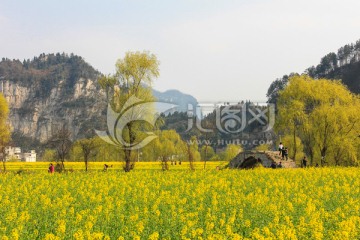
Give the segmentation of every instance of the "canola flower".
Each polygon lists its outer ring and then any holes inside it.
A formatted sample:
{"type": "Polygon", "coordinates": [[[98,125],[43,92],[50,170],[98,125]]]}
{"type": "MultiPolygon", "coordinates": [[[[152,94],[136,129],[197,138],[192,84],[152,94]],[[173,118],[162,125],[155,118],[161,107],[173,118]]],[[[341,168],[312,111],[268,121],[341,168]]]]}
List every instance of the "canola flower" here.
{"type": "MultiPolygon", "coordinates": [[[[18,170],[27,171],[47,171],[49,166],[50,162],[9,162],[5,164],[8,171],[20,171],[18,170]]],[[[124,162],[89,162],[88,167],[90,171],[95,171],[102,170],[105,164],[111,165],[112,167],[108,169],[109,171],[118,170],[123,170],[124,162]]],[[[157,170],[162,169],[161,162],[137,162],[135,165],[135,170],[157,170]]],[[[85,166],[83,162],[66,162],[65,166],[67,170],[84,170],[85,166]]],[[[185,170],[189,169],[189,162],[183,162],[180,166],[178,160],[176,165],[170,165],[170,170],[185,170]]],[[[207,161],[207,168],[212,168],[213,170],[217,166],[223,166],[228,163],[224,161],[207,161]]],[[[204,162],[194,162],[195,169],[204,169],[204,162]]]]}
{"type": "Polygon", "coordinates": [[[96,171],[90,172],[76,172],[64,174],[49,174],[41,172],[29,174],[17,175],[12,173],[0,174],[0,239],[160,239],[360,239],[360,209],[360,168],[319,168],[317,169],[259,169],[244,171],[235,170],[181,171],[164,172],[153,170],[136,171],[129,173],[115,171],[105,172],[96,171]]]}

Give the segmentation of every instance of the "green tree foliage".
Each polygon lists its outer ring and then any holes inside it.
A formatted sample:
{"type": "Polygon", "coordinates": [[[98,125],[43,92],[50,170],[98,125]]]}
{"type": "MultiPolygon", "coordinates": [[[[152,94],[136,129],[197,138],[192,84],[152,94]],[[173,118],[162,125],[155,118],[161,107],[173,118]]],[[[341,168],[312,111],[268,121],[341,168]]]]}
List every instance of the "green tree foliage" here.
{"type": "Polygon", "coordinates": [[[158,138],[153,141],[154,150],[157,158],[161,160],[162,164],[162,169],[164,170],[168,170],[169,168],[168,161],[173,160],[173,158],[178,158],[178,155],[182,154],[181,153],[181,144],[183,144],[183,142],[180,137],[178,133],[174,130],[166,130],[159,132],[158,137],[158,138]]]}
{"type": "MultiPolygon", "coordinates": [[[[128,52],[123,59],[119,59],[116,64],[116,72],[113,76],[103,77],[99,79],[100,84],[107,92],[109,103],[114,111],[120,113],[127,107],[128,101],[135,98],[148,103],[155,100],[150,87],[154,78],[159,77],[159,62],[154,54],[150,54],[149,52],[128,52]]],[[[121,135],[125,143],[121,143],[124,154],[125,162],[124,170],[128,172],[133,168],[136,158],[131,147],[142,141],[146,135],[144,131],[148,130],[152,127],[142,121],[135,121],[129,116],[130,121],[128,121],[122,131],[121,135]]],[[[147,115],[149,117],[155,113],[149,109],[141,109],[141,108],[132,113],[133,116],[147,115]]]]}
{"type": "Polygon", "coordinates": [[[156,146],[157,142],[156,139],[155,139],[144,147],[139,150],[138,153],[139,157],[141,161],[158,161],[159,159],[158,152],[156,146]]]}
{"type": "Polygon", "coordinates": [[[268,89],[266,96],[267,96],[269,104],[270,103],[274,103],[276,105],[279,94],[279,92],[285,88],[287,83],[288,83],[289,78],[299,75],[296,73],[292,73],[288,75],[285,75],[281,78],[279,78],[272,82],[268,89]]]}
{"type": "Polygon", "coordinates": [[[201,160],[206,161],[208,161],[213,158],[216,154],[213,148],[209,145],[203,145],[200,149],[201,160]]]}
{"type": "Polygon", "coordinates": [[[162,130],[167,130],[174,129],[180,135],[183,140],[190,140],[192,136],[197,136],[197,137],[201,136],[202,133],[195,127],[192,128],[188,130],[189,122],[190,121],[194,123],[197,121],[196,116],[194,116],[191,118],[189,117],[187,112],[180,112],[176,111],[173,113],[171,113],[167,115],[163,114],[161,115],[164,122],[164,124],[159,128],[162,130]]]}
{"type": "Polygon", "coordinates": [[[119,148],[102,140],[101,138],[97,137],[95,139],[97,147],[96,150],[96,154],[90,156],[91,161],[102,162],[122,161],[124,160],[124,155],[123,151],[119,151],[119,148]]]}
{"type": "Polygon", "coordinates": [[[3,95],[0,92],[0,148],[2,156],[3,168],[4,171],[6,171],[6,167],[5,163],[6,159],[5,152],[5,148],[10,140],[11,134],[10,127],[7,123],[8,113],[9,115],[9,110],[7,102],[3,95]]]}
{"type": "Polygon", "coordinates": [[[189,140],[181,142],[180,146],[181,156],[181,160],[186,161],[190,162],[189,163],[190,170],[194,170],[195,169],[193,163],[196,161],[200,161],[201,157],[199,151],[198,152],[199,147],[198,144],[198,140],[196,136],[192,136],[189,140]]]}
{"type": "Polygon", "coordinates": [[[294,136],[292,135],[286,135],[282,137],[282,142],[285,148],[286,147],[288,150],[288,157],[296,161],[300,166],[301,162],[301,160],[304,156],[304,147],[302,143],[300,138],[297,135],[295,141],[294,140],[294,136]],[[293,145],[296,144],[296,146],[293,145]]]}
{"type": "Polygon", "coordinates": [[[267,151],[271,150],[271,146],[268,144],[262,144],[260,145],[259,145],[256,147],[255,148],[256,151],[267,151]]]}
{"type": "MultiPolygon", "coordinates": [[[[308,76],[304,75],[291,78],[286,88],[280,92],[278,103],[278,113],[276,125],[276,130],[292,136],[294,140],[300,139],[305,153],[310,158],[311,164],[317,162],[323,165],[327,163],[333,165],[355,165],[359,156],[356,153],[356,147],[358,143],[358,137],[360,130],[360,117],[358,113],[360,106],[359,97],[353,94],[339,81],[332,81],[325,79],[315,80],[308,76]]],[[[294,143],[293,147],[298,145],[294,143]]]]}
{"type": "Polygon", "coordinates": [[[242,147],[239,145],[232,144],[228,144],[224,152],[222,152],[221,156],[222,160],[226,161],[230,161],[234,158],[241,152],[243,151],[242,147]]]}
{"type": "MultiPolygon", "coordinates": [[[[104,162],[123,161],[124,159],[123,152],[118,150],[120,149],[119,148],[104,141],[99,137],[95,137],[90,140],[95,142],[96,147],[88,157],[88,161],[91,162],[104,162]]],[[[84,161],[84,157],[82,148],[78,142],[79,140],[74,143],[74,144],[71,150],[70,158],[69,160],[74,162],[79,161],[84,161]]]]}
{"type": "Polygon", "coordinates": [[[56,151],[52,149],[45,149],[43,154],[42,155],[41,160],[47,162],[51,162],[56,160],[56,151]]]}

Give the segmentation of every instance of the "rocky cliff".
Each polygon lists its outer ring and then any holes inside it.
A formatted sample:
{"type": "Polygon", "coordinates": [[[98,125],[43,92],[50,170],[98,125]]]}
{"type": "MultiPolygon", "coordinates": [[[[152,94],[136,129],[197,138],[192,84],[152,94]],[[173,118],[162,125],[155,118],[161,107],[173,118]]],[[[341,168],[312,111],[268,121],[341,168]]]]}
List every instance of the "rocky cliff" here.
{"type": "Polygon", "coordinates": [[[43,54],[36,58],[22,62],[15,60],[3,59],[0,63],[0,90],[8,101],[10,109],[9,121],[12,128],[13,132],[44,142],[60,127],[65,124],[71,130],[73,139],[92,134],[93,128],[103,129],[105,125],[106,107],[105,95],[96,81],[100,73],[87,64],[81,57],[63,54],[49,55],[43,54]]]}
{"type": "MultiPolygon", "coordinates": [[[[22,147],[27,146],[31,148],[40,144],[38,143],[32,145],[31,143],[36,142],[45,143],[61,126],[66,125],[72,134],[72,138],[76,139],[90,136],[94,134],[94,129],[102,130],[106,130],[106,116],[107,106],[105,94],[97,82],[97,80],[101,73],[97,71],[79,56],[63,54],[43,54],[30,60],[19,61],[3,58],[0,62],[0,91],[8,101],[10,109],[9,122],[12,128],[14,144],[22,147]]],[[[187,95],[175,90],[163,92],[154,91],[155,97],[161,101],[168,102],[179,105],[177,111],[187,111],[187,104],[197,104],[196,99],[189,95],[187,95]]]]}

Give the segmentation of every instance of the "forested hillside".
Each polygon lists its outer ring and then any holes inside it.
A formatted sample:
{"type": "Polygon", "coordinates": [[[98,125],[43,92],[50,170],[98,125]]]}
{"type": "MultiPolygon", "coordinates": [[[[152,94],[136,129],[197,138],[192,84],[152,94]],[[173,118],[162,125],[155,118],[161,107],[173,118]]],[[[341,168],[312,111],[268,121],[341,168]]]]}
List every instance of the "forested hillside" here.
{"type": "MultiPolygon", "coordinates": [[[[351,92],[359,94],[360,92],[360,39],[354,44],[348,44],[340,48],[336,53],[332,52],[326,55],[322,58],[320,62],[317,66],[312,66],[306,69],[304,73],[316,79],[322,78],[333,79],[341,80],[349,89],[351,92]]],[[[267,93],[268,101],[275,104],[278,96],[278,91],[284,89],[288,81],[289,77],[301,74],[295,73],[291,73],[275,80],[270,86],[267,93]]]]}

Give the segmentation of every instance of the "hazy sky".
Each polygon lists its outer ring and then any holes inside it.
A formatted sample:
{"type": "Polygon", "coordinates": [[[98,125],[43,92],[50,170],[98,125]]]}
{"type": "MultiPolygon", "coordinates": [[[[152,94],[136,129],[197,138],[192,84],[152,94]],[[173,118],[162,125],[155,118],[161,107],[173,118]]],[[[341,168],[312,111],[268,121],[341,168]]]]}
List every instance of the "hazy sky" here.
{"type": "Polygon", "coordinates": [[[266,92],[271,82],[276,78],[294,71],[302,72],[306,68],[319,62],[322,56],[360,38],[360,0],[354,0],[237,0],[161,0],[102,1],[68,0],[57,1],[45,0],[0,0],[0,57],[17,58],[22,59],[37,56],[41,53],[72,52],[81,56],[94,67],[104,73],[113,73],[115,61],[124,56],[125,51],[148,50],[157,55],[161,63],[161,76],[154,85],[157,90],[177,89],[193,95],[200,101],[234,101],[250,99],[256,101],[266,100],[266,92]]]}

